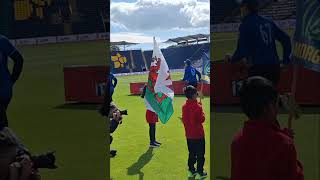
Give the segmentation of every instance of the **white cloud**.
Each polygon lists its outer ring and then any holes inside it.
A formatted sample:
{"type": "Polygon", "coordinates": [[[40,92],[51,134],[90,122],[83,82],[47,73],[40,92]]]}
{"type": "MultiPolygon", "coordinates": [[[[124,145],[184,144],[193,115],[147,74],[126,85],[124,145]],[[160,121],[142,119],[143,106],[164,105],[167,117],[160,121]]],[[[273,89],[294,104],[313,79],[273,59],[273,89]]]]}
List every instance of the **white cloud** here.
{"type": "Polygon", "coordinates": [[[122,24],[112,21],[111,20],[110,24],[113,29],[119,31],[123,31],[123,30],[127,31],[128,29],[122,24]]]}
{"type": "MultiPolygon", "coordinates": [[[[152,43],[153,41],[153,37],[151,36],[145,35],[141,33],[111,33],[110,39],[111,37],[111,42],[124,41],[138,43],[152,43]]],[[[161,39],[160,39],[156,37],[157,42],[161,42],[161,39]]]]}
{"type": "Polygon", "coordinates": [[[133,3],[119,2],[111,2],[111,22],[116,25],[124,29],[131,31],[148,31],[155,30],[172,29],[179,28],[183,29],[201,27],[209,27],[210,10],[209,1],[204,2],[196,0],[139,0],[133,3]]]}

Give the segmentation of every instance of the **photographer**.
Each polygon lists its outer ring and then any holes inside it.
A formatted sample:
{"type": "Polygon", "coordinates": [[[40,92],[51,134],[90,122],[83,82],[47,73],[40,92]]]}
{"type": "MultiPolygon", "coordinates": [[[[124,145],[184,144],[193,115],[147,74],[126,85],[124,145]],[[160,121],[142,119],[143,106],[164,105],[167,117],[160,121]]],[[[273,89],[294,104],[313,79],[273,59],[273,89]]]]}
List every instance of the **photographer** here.
{"type": "Polygon", "coordinates": [[[9,180],[40,180],[41,178],[36,169],[33,168],[33,163],[31,159],[27,156],[23,157],[22,156],[22,160],[18,162],[13,162],[9,167],[9,180]]]}
{"type": "Polygon", "coordinates": [[[31,155],[30,153],[21,142],[13,131],[5,126],[0,132],[0,180],[37,180],[41,178],[38,173],[38,169],[42,168],[51,169],[55,169],[58,167],[54,164],[56,159],[54,153],[55,152],[49,152],[44,154],[36,155],[31,155]]]}
{"type": "Polygon", "coordinates": [[[110,105],[110,110],[108,118],[110,119],[110,133],[112,133],[117,129],[118,125],[122,123],[122,116],[121,112],[113,102],[111,102],[110,105]]]}
{"type": "MultiPolygon", "coordinates": [[[[108,118],[110,121],[110,134],[111,134],[116,130],[119,124],[122,124],[122,115],[127,115],[127,111],[126,110],[122,111],[120,111],[116,105],[112,102],[110,104],[110,109],[109,113],[108,118]]],[[[111,157],[115,157],[117,152],[116,150],[110,150],[110,155],[111,157]]],[[[113,139],[114,138],[110,135],[110,144],[112,143],[113,139]]]]}
{"type": "Polygon", "coordinates": [[[3,180],[37,180],[41,179],[37,172],[33,167],[34,167],[32,160],[27,156],[26,155],[18,157],[18,153],[17,152],[20,146],[16,139],[17,138],[13,136],[10,131],[9,131],[4,130],[0,131],[0,179],[3,180]]]}

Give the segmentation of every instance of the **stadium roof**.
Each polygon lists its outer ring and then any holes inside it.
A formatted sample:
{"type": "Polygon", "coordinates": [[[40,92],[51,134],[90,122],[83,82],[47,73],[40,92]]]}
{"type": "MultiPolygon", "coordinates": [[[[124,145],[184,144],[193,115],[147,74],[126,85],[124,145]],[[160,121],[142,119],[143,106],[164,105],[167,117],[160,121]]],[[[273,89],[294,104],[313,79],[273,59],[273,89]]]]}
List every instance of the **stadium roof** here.
{"type": "Polygon", "coordinates": [[[136,43],[124,41],[120,41],[116,42],[111,42],[111,45],[114,46],[123,46],[123,50],[127,49],[125,48],[132,45],[140,44],[138,43],[136,43]]]}
{"type": "Polygon", "coordinates": [[[204,41],[209,41],[210,37],[210,35],[208,34],[195,34],[197,35],[192,35],[181,37],[180,37],[169,39],[166,41],[164,42],[166,43],[173,42],[179,44],[186,44],[193,43],[197,42],[196,43],[204,41]]]}
{"type": "Polygon", "coordinates": [[[138,44],[139,43],[135,43],[124,41],[119,41],[117,42],[111,42],[111,45],[121,46],[134,45],[138,44]]]}

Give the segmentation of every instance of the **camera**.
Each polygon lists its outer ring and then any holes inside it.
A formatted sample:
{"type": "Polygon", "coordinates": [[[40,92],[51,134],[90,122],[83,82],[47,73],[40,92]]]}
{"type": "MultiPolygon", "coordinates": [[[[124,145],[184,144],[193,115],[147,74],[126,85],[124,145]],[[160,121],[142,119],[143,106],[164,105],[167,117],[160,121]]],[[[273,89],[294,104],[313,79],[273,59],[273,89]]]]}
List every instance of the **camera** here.
{"type": "Polygon", "coordinates": [[[120,115],[128,115],[128,114],[127,110],[120,111],[119,109],[120,113],[120,115]]]}
{"type": "MultiPolygon", "coordinates": [[[[35,156],[30,156],[30,158],[33,163],[33,168],[36,169],[55,169],[58,167],[55,164],[56,159],[55,156],[54,152],[49,152],[47,153],[35,156]]],[[[16,162],[18,162],[22,161],[23,157],[22,156],[18,156],[16,160],[16,162]]]]}
{"type": "Polygon", "coordinates": [[[58,167],[55,164],[56,159],[55,156],[54,152],[48,152],[48,153],[36,156],[32,156],[31,159],[34,164],[34,168],[37,169],[42,168],[51,169],[55,169],[58,167]]]}
{"type": "Polygon", "coordinates": [[[128,114],[127,110],[124,110],[120,111],[122,110],[118,110],[120,114],[120,117],[117,119],[113,119],[119,122],[119,124],[122,124],[122,118],[123,120],[122,116],[124,115],[128,115],[128,114]]]}
{"type": "Polygon", "coordinates": [[[110,112],[112,113],[116,111],[117,110],[119,110],[121,116],[124,115],[128,115],[128,114],[127,110],[122,110],[122,111],[117,108],[114,103],[110,103],[110,105],[104,104],[101,106],[100,107],[98,110],[100,114],[100,115],[105,116],[110,116],[110,112]]]}

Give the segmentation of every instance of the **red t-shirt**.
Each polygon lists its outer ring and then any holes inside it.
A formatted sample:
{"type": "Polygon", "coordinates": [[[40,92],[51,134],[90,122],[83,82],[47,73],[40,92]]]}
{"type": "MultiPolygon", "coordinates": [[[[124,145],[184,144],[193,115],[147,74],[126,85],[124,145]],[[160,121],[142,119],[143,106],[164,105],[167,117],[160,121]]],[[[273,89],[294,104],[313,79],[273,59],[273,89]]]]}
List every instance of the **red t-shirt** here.
{"type": "Polygon", "coordinates": [[[146,113],[146,119],[148,123],[153,123],[151,124],[158,122],[158,117],[156,113],[149,110],[147,110],[146,113]]]}
{"type": "Polygon", "coordinates": [[[200,139],[204,138],[204,131],[202,123],[204,123],[205,119],[205,115],[202,108],[202,105],[195,100],[190,100],[188,99],[182,108],[182,119],[185,129],[185,134],[187,139],[200,139]]]}
{"type": "Polygon", "coordinates": [[[303,180],[304,178],[302,165],[297,159],[297,155],[293,140],[284,130],[281,130],[277,121],[274,122],[254,120],[249,120],[244,123],[243,129],[235,135],[231,147],[231,180],[303,180]]]}

